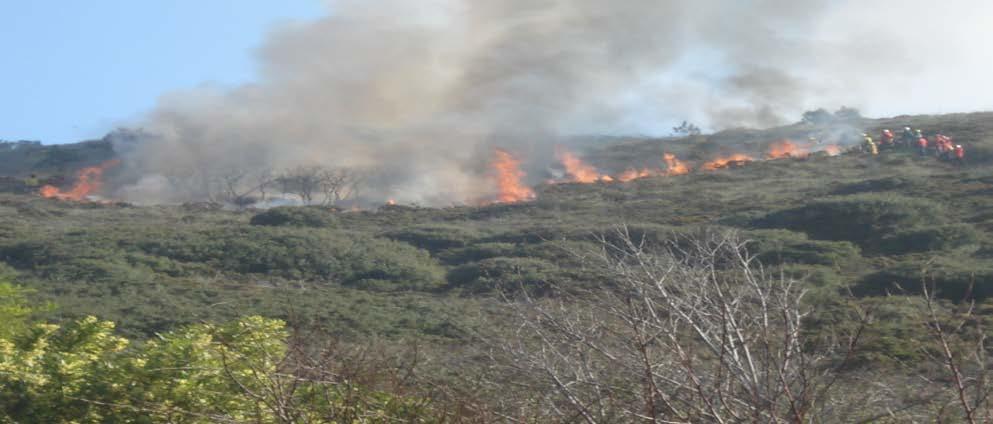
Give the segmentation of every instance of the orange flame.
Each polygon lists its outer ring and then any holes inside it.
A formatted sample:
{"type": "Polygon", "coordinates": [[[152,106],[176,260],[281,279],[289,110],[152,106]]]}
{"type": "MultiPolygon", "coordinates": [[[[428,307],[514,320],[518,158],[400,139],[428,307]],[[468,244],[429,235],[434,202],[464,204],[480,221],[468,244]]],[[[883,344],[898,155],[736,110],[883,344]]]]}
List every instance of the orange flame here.
{"type": "Polygon", "coordinates": [[[688,174],[690,172],[690,168],[685,163],[680,160],[673,154],[668,153],[664,153],[663,158],[667,166],[666,175],[671,176],[688,174]]]}
{"type": "Polygon", "coordinates": [[[734,166],[739,166],[754,160],[753,158],[747,155],[738,153],[730,156],[717,158],[702,165],[701,168],[705,170],[715,170],[722,169],[734,166]]]}
{"type": "Polygon", "coordinates": [[[397,203],[396,200],[391,198],[386,201],[386,205],[390,206],[394,206],[398,204],[397,203]]]}
{"type": "Polygon", "coordinates": [[[591,183],[599,181],[609,182],[613,181],[613,178],[599,173],[594,167],[585,163],[579,158],[570,152],[562,148],[556,149],[556,155],[564,166],[570,182],[587,183],[591,183]]]}
{"type": "Polygon", "coordinates": [[[497,203],[512,203],[532,200],[536,198],[536,195],[532,189],[525,185],[522,181],[527,174],[520,169],[520,161],[508,152],[500,149],[494,149],[494,156],[491,166],[496,173],[496,182],[498,187],[499,193],[496,200],[497,203]]]}
{"type": "Polygon", "coordinates": [[[645,178],[653,176],[657,174],[655,171],[648,169],[636,169],[630,168],[625,171],[616,177],[616,180],[622,182],[627,182],[638,179],[645,178]]]}
{"type": "Polygon", "coordinates": [[[829,145],[825,147],[824,147],[823,151],[827,153],[830,156],[836,156],[841,154],[842,150],[840,146],[836,145],[829,145]]]}
{"type": "Polygon", "coordinates": [[[62,200],[75,201],[82,201],[87,199],[87,197],[99,191],[103,187],[102,177],[103,173],[109,168],[119,164],[121,160],[114,159],[105,162],[97,166],[85,168],[79,171],[77,175],[77,180],[74,186],[67,191],[62,191],[55,186],[45,185],[39,189],[39,193],[42,197],[62,200]]]}
{"type": "Polygon", "coordinates": [[[809,156],[809,151],[806,147],[798,145],[790,140],[783,140],[778,142],[773,143],[769,146],[769,150],[766,156],[769,159],[798,158],[803,158],[809,156]]]}

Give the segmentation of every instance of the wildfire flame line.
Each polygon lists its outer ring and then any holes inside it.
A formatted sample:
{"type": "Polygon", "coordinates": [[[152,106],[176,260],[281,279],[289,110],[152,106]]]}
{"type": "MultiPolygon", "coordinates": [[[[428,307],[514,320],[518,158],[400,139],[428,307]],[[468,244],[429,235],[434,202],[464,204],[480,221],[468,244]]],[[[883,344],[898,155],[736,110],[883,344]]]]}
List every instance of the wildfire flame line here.
{"type": "Polygon", "coordinates": [[[507,151],[499,149],[494,149],[494,158],[491,166],[495,172],[498,193],[496,203],[512,203],[533,200],[536,196],[535,192],[522,181],[527,174],[520,169],[520,161],[507,151]]]}
{"type": "Polygon", "coordinates": [[[674,154],[668,153],[664,153],[663,158],[667,166],[666,175],[671,176],[688,174],[691,169],[683,162],[678,159],[674,154]]]}
{"type": "Polygon", "coordinates": [[[703,164],[701,169],[710,171],[743,165],[754,160],[751,156],[744,154],[737,153],[729,156],[716,158],[703,164]]]}
{"type": "Polygon", "coordinates": [[[51,185],[45,185],[39,189],[39,194],[43,197],[71,201],[84,201],[89,196],[99,192],[103,185],[102,177],[104,172],[108,169],[119,164],[120,160],[115,159],[104,162],[97,166],[84,168],[77,173],[77,179],[74,185],[68,191],[63,191],[56,187],[51,185]]]}
{"type": "Polygon", "coordinates": [[[572,153],[562,148],[558,148],[556,154],[565,169],[567,174],[570,178],[570,182],[585,183],[591,183],[599,181],[603,181],[608,182],[613,181],[613,178],[607,175],[600,174],[594,167],[585,163],[578,157],[572,153]]]}
{"type": "Polygon", "coordinates": [[[783,140],[771,144],[766,155],[767,159],[801,158],[807,157],[810,152],[808,146],[802,146],[795,143],[790,140],[783,140]]]}

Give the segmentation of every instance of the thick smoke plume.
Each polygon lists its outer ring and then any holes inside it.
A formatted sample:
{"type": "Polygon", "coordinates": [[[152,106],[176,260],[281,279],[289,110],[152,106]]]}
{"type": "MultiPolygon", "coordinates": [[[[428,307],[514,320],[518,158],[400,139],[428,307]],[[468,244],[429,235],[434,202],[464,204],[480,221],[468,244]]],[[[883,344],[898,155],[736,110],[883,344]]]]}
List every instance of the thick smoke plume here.
{"type": "MultiPolygon", "coordinates": [[[[433,205],[471,202],[494,195],[495,188],[487,163],[497,147],[512,151],[535,169],[550,162],[561,136],[589,132],[643,132],[687,117],[711,129],[733,126],[766,126],[796,120],[804,109],[851,105],[869,112],[889,110],[928,110],[930,103],[948,100],[937,88],[972,82],[961,75],[938,86],[932,84],[954,74],[945,62],[978,66],[985,78],[993,61],[988,47],[978,52],[965,50],[985,41],[993,4],[985,1],[886,1],[872,2],[813,0],[755,0],[735,2],[712,0],[346,0],[331,2],[326,19],[282,28],[271,35],[259,53],[261,74],[258,83],[231,89],[200,88],[166,95],[142,125],[146,140],[127,147],[124,163],[138,180],[116,193],[131,201],[167,202],[205,199],[226,176],[316,165],[360,170],[366,177],[362,198],[369,202],[389,199],[433,205]],[[933,83],[922,88],[917,79],[933,83]]],[[[247,176],[236,183],[250,186],[247,176]]],[[[529,172],[536,182],[541,172],[529,172]]]]}

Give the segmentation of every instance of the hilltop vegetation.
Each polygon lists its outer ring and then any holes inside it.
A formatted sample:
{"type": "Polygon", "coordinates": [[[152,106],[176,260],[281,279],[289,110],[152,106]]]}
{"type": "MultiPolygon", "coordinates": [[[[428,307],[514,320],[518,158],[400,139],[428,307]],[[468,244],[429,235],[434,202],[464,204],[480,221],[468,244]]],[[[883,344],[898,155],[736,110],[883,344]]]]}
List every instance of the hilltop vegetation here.
{"type": "MultiPolygon", "coordinates": [[[[431,384],[453,383],[444,400],[473,392],[475,403],[502,388],[458,386],[452,382],[470,383],[452,376],[489,359],[465,346],[483,346],[497,334],[509,334],[518,322],[506,304],[527,296],[539,302],[569,299],[584,305],[587,294],[623,283],[615,269],[592,265],[590,257],[617,238],[616,228],[623,225],[631,239],[654,246],[712,231],[737,231],[766,270],[802,281],[804,306],[814,308],[802,331],[815,337],[860,324],[848,311],[853,306],[876,314],[860,336],[858,352],[844,366],[867,374],[912,376],[938,351],[925,331],[929,321],[918,306],[923,282],[933,289],[943,309],[935,315],[951,320],[960,305],[978,304],[966,330],[984,332],[993,299],[993,113],[860,120],[855,124],[875,135],[883,127],[900,128],[906,125],[947,133],[969,149],[965,167],[919,156],[912,150],[887,150],[877,157],[855,154],[754,162],[738,168],[616,183],[542,185],[534,202],[434,209],[400,205],[344,213],[321,207],[276,208],[265,211],[201,208],[196,205],[135,207],[130,205],[61,202],[21,193],[0,193],[0,273],[35,291],[28,297],[33,304],[53,304],[30,314],[33,320],[63,323],[72,331],[98,324],[87,316],[115,322],[118,327],[100,332],[141,340],[168,333],[160,348],[186,335],[229,331],[247,316],[256,314],[267,338],[274,332],[285,342],[281,319],[294,329],[319,328],[325,336],[351,344],[376,339],[395,347],[416,339],[433,356],[431,384]]],[[[804,123],[765,131],[739,130],[674,139],[616,141],[590,153],[588,159],[602,169],[619,170],[675,152],[690,162],[784,138],[803,139],[818,127],[804,123]]],[[[166,355],[151,345],[124,355],[131,367],[140,356],[166,355]]],[[[102,153],[79,161],[77,168],[107,159],[102,153]]],[[[530,399],[517,403],[541,409],[547,400],[530,399]]],[[[48,158],[53,149],[32,147],[32,154],[48,158]]],[[[417,399],[403,397],[403,408],[420,406],[417,399]]],[[[473,410],[504,411],[507,405],[490,405],[473,410]]],[[[31,169],[7,170],[17,176],[31,169]]]]}

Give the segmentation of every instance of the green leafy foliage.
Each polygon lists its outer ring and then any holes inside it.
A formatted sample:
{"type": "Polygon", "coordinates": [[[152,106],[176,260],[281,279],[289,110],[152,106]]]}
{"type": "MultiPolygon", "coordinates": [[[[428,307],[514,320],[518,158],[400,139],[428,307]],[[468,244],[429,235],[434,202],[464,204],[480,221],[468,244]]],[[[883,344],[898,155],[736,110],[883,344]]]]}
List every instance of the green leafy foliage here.
{"type": "Polygon", "coordinates": [[[19,268],[32,268],[49,278],[101,281],[148,281],[152,274],[162,273],[177,276],[191,276],[213,270],[235,273],[271,275],[285,278],[331,281],[354,285],[365,280],[378,280],[394,283],[397,288],[430,288],[442,282],[443,272],[427,253],[403,243],[351,233],[318,232],[292,228],[249,226],[251,227],[211,229],[190,232],[182,231],[133,229],[113,232],[84,230],[46,239],[0,244],[0,255],[19,268]]]}
{"type": "Polygon", "coordinates": [[[860,258],[860,249],[848,241],[831,241],[809,240],[805,234],[782,230],[762,230],[748,233],[753,242],[750,246],[751,250],[758,254],[758,258],[763,264],[772,265],[788,263],[795,264],[826,265],[835,266],[849,264],[856,261],[860,258]]]}
{"type": "Polygon", "coordinates": [[[310,206],[312,207],[276,207],[257,214],[252,217],[250,221],[250,225],[269,226],[292,226],[322,228],[334,228],[337,224],[337,220],[332,213],[325,208],[310,206]]]}
{"type": "Polygon", "coordinates": [[[882,270],[868,274],[856,283],[853,289],[858,295],[883,295],[887,293],[904,294],[919,294],[926,283],[930,291],[943,298],[958,301],[977,298],[982,299],[993,297],[993,268],[989,263],[955,255],[935,257],[927,261],[901,261],[882,270]]]}
{"type": "Polygon", "coordinates": [[[15,338],[0,338],[0,420],[7,422],[173,422],[194,423],[231,422],[352,422],[356,423],[417,420],[426,414],[426,405],[421,401],[363,389],[346,382],[339,383],[308,379],[305,375],[295,375],[288,362],[288,334],[281,321],[252,316],[224,325],[201,324],[183,328],[136,346],[113,334],[114,324],[89,317],[61,326],[36,323],[30,331],[15,338]]]}
{"type": "Polygon", "coordinates": [[[977,231],[972,225],[961,223],[938,226],[917,228],[905,230],[900,230],[882,240],[881,250],[891,254],[902,254],[914,252],[937,251],[948,250],[977,243],[981,240],[977,231]]]}
{"type": "Polygon", "coordinates": [[[474,240],[481,238],[482,233],[474,228],[451,225],[421,225],[394,231],[386,233],[386,237],[396,240],[405,242],[420,248],[435,252],[443,250],[464,247],[474,240]]]}
{"type": "Polygon", "coordinates": [[[922,199],[891,195],[871,195],[844,196],[815,201],[805,205],[772,213],[754,223],[765,228],[784,228],[796,231],[801,231],[816,239],[842,241],[851,241],[870,251],[879,251],[882,240],[901,231],[920,226],[946,223],[945,211],[938,203],[922,199]]]}
{"type": "Polygon", "coordinates": [[[550,284],[563,284],[570,280],[570,276],[553,263],[544,260],[533,258],[517,258],[495,257],[464,265],[455,268],[449,272],[448,280],[451,285],[464,288],[471,292],[487,292],[524,289],[530,291],[541,292],[547,289],[550,284]]]}

